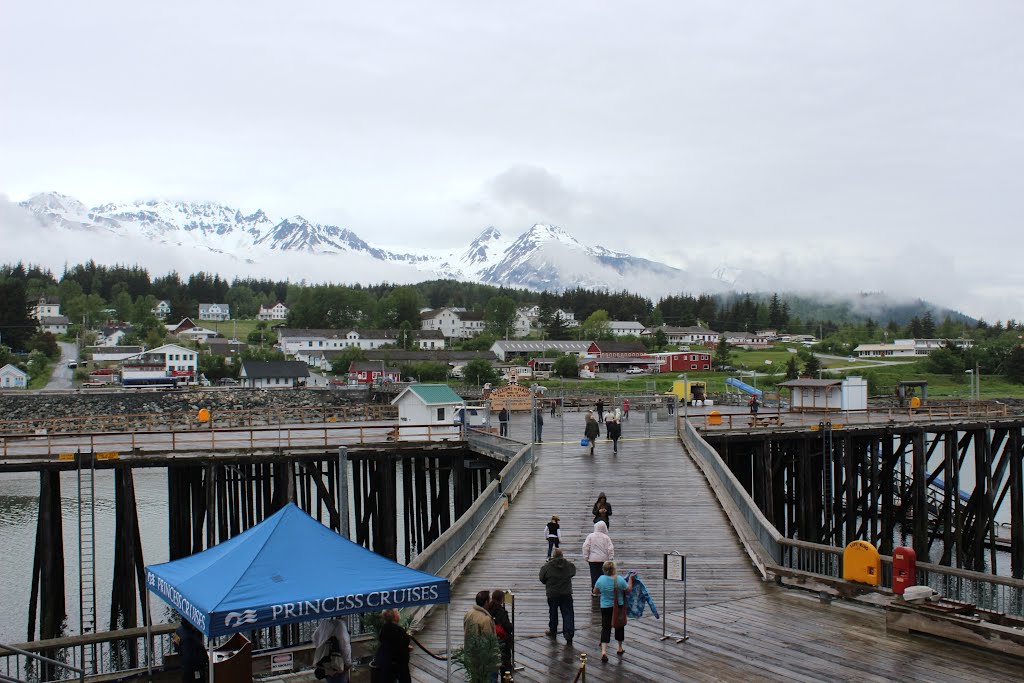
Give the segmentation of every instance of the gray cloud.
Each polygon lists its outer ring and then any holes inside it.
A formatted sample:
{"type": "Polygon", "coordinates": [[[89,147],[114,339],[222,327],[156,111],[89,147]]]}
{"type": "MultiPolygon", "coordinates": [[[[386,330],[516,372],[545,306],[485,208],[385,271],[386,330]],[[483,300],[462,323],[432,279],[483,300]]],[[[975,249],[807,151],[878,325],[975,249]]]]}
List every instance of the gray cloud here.
{"type": "Polygon", "coordinates": [[[6,5],[0,28],[0,60],[18,67],[0,70],[0,190],[17,199],[52,188],[90,203],[151,197],[202,198],[345,225],[372,241],[416,247],[457,246],[488,224],[515,233],[535,221],[558,223],[582,240],[708,272],[725,263],[812,286],[908,292],[949,303],[986,317],[1024,317],[1024,288],[1014,263],[1024,211],[1024,3],[1014,0],[973,3],[926,0],[812,3],[804,0],[738,0],[733,3],[649,1],[621,8],[584,1],[470,4],[446,0],[357,5],[324,2],[299,12],[290,6],[248,2],[141,4],[136,2],[64,3],[41,1],[6,5]]]}

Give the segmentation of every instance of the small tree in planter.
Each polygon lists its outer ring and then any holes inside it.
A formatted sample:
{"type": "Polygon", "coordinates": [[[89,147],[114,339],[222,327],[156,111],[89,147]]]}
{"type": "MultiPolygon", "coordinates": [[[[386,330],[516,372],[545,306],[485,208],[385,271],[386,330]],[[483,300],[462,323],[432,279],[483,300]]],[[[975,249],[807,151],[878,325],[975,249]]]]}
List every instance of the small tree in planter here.
{"type": "Polygon", "coordinates": [[[454,651],[451,655],[451,659],[457,666],[465,671],[466,680],[470,683],[489,683],[492,673],[496,672],[501,662],[501,652],[497,637],[493,634],[482,635],[474,634],[467,639],[463,647],[454,651]]]}

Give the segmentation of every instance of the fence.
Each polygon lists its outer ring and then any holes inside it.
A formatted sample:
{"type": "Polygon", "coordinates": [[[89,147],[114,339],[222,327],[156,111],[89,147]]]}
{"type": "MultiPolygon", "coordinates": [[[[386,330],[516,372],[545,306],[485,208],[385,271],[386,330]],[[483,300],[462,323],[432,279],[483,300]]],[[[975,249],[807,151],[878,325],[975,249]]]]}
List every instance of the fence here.
{"type": "MultiPolygon", "coordinates": [[[[832,582],[842,581],[842,548],[784,538],[766,519],[715,450],[701,437],[692,424],[681,420],[680,436],[697,463],[707,477],[748,553],[759,567],[764,577],[799,574],[810,578],[817,577],[832,582]]],[[[1024,581],[1016,579],[929,563],[919,562],[917,566],[917,584],[931,587],[944,597],[1013,616],[1024,616],[1024,581]]],[[[892,556],[882,556],[881,591],[887,592],[892,580],[892,556]]]]}
{"type": "Polygon", "coordinates": [[[0,437],[0,450],[4,457],[30,459],[59,457],[69,460],[74,452],[108,453],[130,452],[136,454],[176,452],[191,453],[232,449],[281,448],[333,448],[343,445],[378,443],[406,439],[414,441],[461,440],[460,426],[451,424],[400,425],[385,423],[381,424],[264,427],[260,428],[207,428],[184,431],[134,431],[130,432],[51,434],[36,436],[0,437]]]}
{"type": "Polygon", "coordinates": [[[1004,417],[1010,415],[1009,407],[1005,404],[986,402],[985,403],[930,406],[923,406],[919,408],[903,408],[895,407],[854,410],[811,411],[805,412],[761,410],[756,417],[746,412],[729,413],[723,412],[714,416],[706,413],[701,416],[703,420],[702,429],[706,431],[744,429],[759,427],[775,428],[784,425],[798,429],[814,425],[823,420],[841,423],[846,426],[861,425],[939,421],[961,418],[979,418],[1004,417]]]}

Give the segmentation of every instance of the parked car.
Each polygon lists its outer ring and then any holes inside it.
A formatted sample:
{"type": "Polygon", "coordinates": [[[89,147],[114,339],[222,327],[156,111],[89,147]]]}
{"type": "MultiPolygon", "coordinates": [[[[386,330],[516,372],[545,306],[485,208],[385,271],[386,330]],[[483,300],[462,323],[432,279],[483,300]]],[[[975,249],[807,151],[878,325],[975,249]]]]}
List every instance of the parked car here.
{"type": "Polygon", "coordinates": [[[72,360],[68,361],[67,366],[70,369],[76,369],[78,365],[77,361],[72,360]]]}
{"type": "Polygon", "coordinates": [[[640,374],[644,374],[645,370],[638,367],[631,367],[626,370],[626,374],[632,374],[630,375],[640,374]]]}
{"type": "Polygon", "coordinates": [[[225,377],[218,380],[218,384],[222,386],[236,386],[239,384],[238,380],[229,377],[225,377]]]}

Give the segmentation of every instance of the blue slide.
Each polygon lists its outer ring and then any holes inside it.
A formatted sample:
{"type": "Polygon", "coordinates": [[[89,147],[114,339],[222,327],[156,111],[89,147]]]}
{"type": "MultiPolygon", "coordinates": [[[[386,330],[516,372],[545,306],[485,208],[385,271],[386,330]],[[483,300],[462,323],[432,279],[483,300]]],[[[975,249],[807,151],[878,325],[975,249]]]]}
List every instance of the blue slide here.
{"type": "Polygon", "coordinates": [[[762,391],[736,378],[728,377],[725,381],[727,385],[734,387],[748,394],[756,395],[758,398],[762,398],[762,391]]]}

